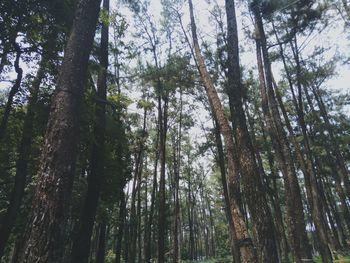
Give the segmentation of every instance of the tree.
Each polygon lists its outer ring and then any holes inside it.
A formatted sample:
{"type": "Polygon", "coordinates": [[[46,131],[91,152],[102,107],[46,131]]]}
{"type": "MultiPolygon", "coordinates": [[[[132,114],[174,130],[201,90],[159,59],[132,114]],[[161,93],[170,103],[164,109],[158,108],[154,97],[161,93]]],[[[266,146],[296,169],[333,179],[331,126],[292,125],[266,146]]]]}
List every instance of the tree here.
{"type": "Polygon", "coordinates": [[[196,29],[193,11],[193,5],[191,0],[189,0],[189,4],[191,23],[192,35],[195,55],[198,65],[198,69],[205,86],[207,94],[213,114],[218,122],[220,132],[224,138],[224,141],[226,146],[227,168],[230,202],[230,208],[232,215],[232,220],[234,221],[234,225],[239,249],[241,256],[243,262],[256,262],[257,260],[252,241],[249,236],[240,208],[240,196],[238,184],[238,176],[235,172],[235,163],[233,155],[234,147],[231,131],[228,121],[223,111],[221,103],[216,90],[206,68],[205,62],[200,50],[196,29]]]}
{"type": "MultiPolygon", "coordinates": [[[[85,201],[80,221],[81,226],[76,236],[75,242],[73,244],[71,262],[88,262],[90,248],[91,236],[99,201],[101,188],[105,175],[105,148],[104,146],[105,142],[106,116],[105,116],[107,97],[107,87],[108,57],[109,31],[109,0],[103,0],[103,11],[106,16],[102,18],[101,44],[100,45],[99,55],[100,59],[100,69],[98,74],[95,121],[94,133],[95,137],[92,149],[90,164],[90,168],[91,170],[88,176],[88,187],[85,201]]],[[[106,227],[104,222],[102,223],[101,228],[102,237],[106,227]]]]}
{"type": "Polygon", "coordinates": [[[79,108],[87,76],[88,59],[92,46],[99,10],[100,0],[80,0],[77,7],[74,24],[65,50],[65,54],[51,108],[50,117],[45,138],[45,143],[41,157],[39,180],[32,203],[32,210],[25,236],[25,244],[20,258],[21,262],[60,262],[63,256],[63,250],[65,227],[70,200],[70,195],[73,179],[77,148],[76,143],[79,133],[79,108]]]}
{"type": "Polygon", "coordinates": [[[298,262],[302,262],[302,259],[310,259],[311,257],[304,219],[304,215],[300,190],[291,153],[290,146],[285,133],[278,110],[273,87],[273,82],[272,78],[271,65],[267,50],[266,37],[264,31],[261,15],[261,8],[258,3],[252,3],[251,7],[257,24],[258,35],[256,40],[257,46],[257,55],[262,101],[262,105],[269,133],[273,143],[281,170],[285,181],[286,195],[287,217],[290,237],[293,254],[298,262]]]}
{"type": "MultiPolygon", "coordinates": [[[[31,92],[27,108],[27,113],[24,121],[21,141],[18,150],[19,155],[16,164],[16,171],[14,188],[11,194],[11,198],[5,215],[2,219],[0,227],[0,258],[3,256],[5,247],[13,227],[22,202],[28,174],[28,166],[31,148],[33,133],[35,112],[35,108],[38,98],[40,85],[45,75],[45,69],[47,69],[49,61],[56,55],[54,44],[50,38],[44,48],[44,53],[42,58],[35,78],[32,83],[31,92]]],[[[56,34],[53,32],[53,39],[56,34]]]]}
{"type": "Polygon", "coordinates": [[[244,189],[244,192],[248,205],[256,230],[256,237],[258,245],[257,251],[260,262],[279,262],[274,232],[274,225],[266,197],[264,193],[264,188],[256,161],[253,147],[247,126],[245,114],[243,110],[242,99],[243,88],[242,86],[239,60],[238,39],[237,24],[235,14],[235,6],[233,0],[226,0],[226,9],[228,29],[227,37],[228,63],[228,93],[230,101],[230,107],[231,113],[236,130],[236,140],[244,189]]]}

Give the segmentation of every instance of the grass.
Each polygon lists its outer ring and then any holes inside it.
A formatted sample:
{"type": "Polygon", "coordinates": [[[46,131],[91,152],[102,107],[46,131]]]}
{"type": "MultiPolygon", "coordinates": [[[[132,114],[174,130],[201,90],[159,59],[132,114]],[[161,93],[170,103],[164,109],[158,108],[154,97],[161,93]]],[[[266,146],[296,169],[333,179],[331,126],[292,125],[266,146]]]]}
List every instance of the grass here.
{"type": "MultiPolygon", "coordinates": [[[[205,263],[209,263],[226,262],[231,262],[229,257],[224,259],[213,259],[202,261],[198,261],[196,262],[205,263]]],[[[334,263],[350,263],[350,257],[340,257],[339,259],[335,260],[334,259],[334,263]]],[[[319,258],[315,258],[315,263],[322,263],[321,259],[318,257],[319,258]]],[[[190,261],[185,261],[186,263],[190,263],[190,261]]]]}
{"type": "MultiPolygon", "coordinates": [[[[339,257],[339,259],[335,260],[334,259],[334,263],[350,263],[350,257],[346,256],[347,257],[339,257]]],[[[321,257],[317,257],[316,259],[315,257],[315,263],[322,263],[321,259],[319,258],[321,257]]]]}

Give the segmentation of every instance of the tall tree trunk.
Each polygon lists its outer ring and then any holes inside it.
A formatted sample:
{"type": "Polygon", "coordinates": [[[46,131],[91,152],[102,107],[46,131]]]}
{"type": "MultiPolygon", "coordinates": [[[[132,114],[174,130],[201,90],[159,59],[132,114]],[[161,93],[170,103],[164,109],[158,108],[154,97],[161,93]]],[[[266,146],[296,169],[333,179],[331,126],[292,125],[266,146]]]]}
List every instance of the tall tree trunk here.
{"type": "Polygon", "coordinates": [[[272,189],[273,193],[272,199],[272,203],[275,214],[275,219],[277,230],[276,232],[278,233],[280,242],[280,251],[281,249],[280,257],[281,261],[288,262],[289,245],[287,239],[281,206],[282,201],[280,197],[279,190],[277,183],[277,181],[280,177],[278,175],[278,171],[275,164],[275,160],[266,136],[266,127],[259,113],[259,123],[261,124],[263,140],[266,146],[267,152],[267,157],[270,170],[270,174],[269,179],[271,178],[273,187],[272,189]]]}
{"type": "Polygon", "coordinates": [[[125,212],[124,223],[124,231],[123,229],[124,242],[120,243],[123,248],[123,254],[122,252],[123,258],[122,262],[128,262],[129,251],[130,235],[130,214],[128,219],[128,210],[127,206],[130,193],[129,195],[130,188],[127,188],[127,192],[125,196],[125,207],[124,214],[125,212]]]}
{"type": "Polygon", "coordinates": [[[323,208],[321,201],[320,189],[319,188],[314,167],[313,159],[306,129],[303,113],[298,112],[298,121],[300,126],[302,127],[304,139],[304,151],[306,152],[305,156],[301,148],[296,140],[294,132],[289,120],[289,118],[283,104],[282,99],[277,90],[276,97],[284,117],[286,125],[288,129],[292,143],[295,149],[297,158],[300,164],[304,177],[307,197],[310,207],[311,212],[311,216],[315,225],[320,254],[324,263],[328,263],[332,262],[332,256],[331,252],[329,248],[329,239],[327,231],[323,208]]]}
{"type": "MultiPolygon", "coordinates": [[[[286,73],[289,85],[293,95],[293,101],[297,115],[297,119],[303,135],[303,139],[302,143],[304,151],[303,152],[295,138],[294,132],[292,128],[281,98],[278,91],[276,93],[277,98],[285,120],[286,125],[288,129],[294,145],[299,162],[305,178],[305,184],[307,191],[307,195],[311,210],[312,218],[315,224],[316,231],[319,247],[319,249],[323,262],[332,262],[332,255],[329,247],[329,240],[321,199],[320,186],[318,185],[314,160],[314,155],[311,149],[309,137],[306,126],[303,106],[301,78],[301,68],[299,56],[299,50],[296,36],[294,36],[294,40],[291,44],[296,65],[296,80],[298,91],[298,102],[294,94],[292,81],[284,54],[282,45],[277,34],[276,30],[274,30],[280,48],[280,52],[286,73]],[[306,157],[304,160],[304,154],[306,157]]],[[[275,82],[274,83],[277,90],[277,86],[275,82]]]]}
{"type": "Polygon", "coordinates": [[[159,120],[160,134],[160,168],[159,195],[159,203],[158,224],[158,263],[165,263],[165,246],[166,224],[166,199],[165,186],[166,152],[166,138],[167,134],[168,112],[168,99],[167,94],[163,96],[164,105],[163,103],[163,110],[161,107],[157,110],[164,112],[160,116],[159,120]]]}
{"type": "Polygon", "coordinates": [[[138,251],[137,249],[138,255],[138,262],[141,263],[142,257],[142,243],[141,236],[142,232],[141,223],[142,219],[141,208],[141,197],[142,181],[142,177],[143,163],[140,163],[141,166],[138,177],[138,184],[137,203],[137,245],[138,251]]]}
{"type": "MultiPolygon", "coordinates": [[[[333,141],[331,140],[332,141],[329,148],[325,148],[326,153],[328,161],[329,161],[329,166],[331,170],[332,176],[335,182],[335,188],[340,200],[340,206],[345,219],[350,217],[350,213],[347,201],[347,199],[345,191],[342,185],[341,172],[334,159],[330,151],[334,145],[333,141]]],[[[308,89],[304,86],[304,92],[306,96],[308,103],[309,106],[312,112],[316,113],[316,111],[310,97],[308,89]]],[[[314,131],[311,126],[311,134],[310,138],[313,142],[313,138],[316,136],[314,131]]],[[[349,220],[342,220],[343,222],[345,221],[346,226],[350,231],[350,222],[349,220]]],[[[321,118],[316,114],[315,114],[317,122],[321,122],[321,118]]],[[[318,165],[322,170],[323,165],[319,162],[318,161],[318,165]]],[[[339,228],[341,228],[341,225],[339,225],[339,228]]],[[[346,239],[345,235],[344,238],[346,239]]]]}
{"type": "Polygon", "coordinates": [[[130,242],[127,243],[129,256],[128,257],[128,262],[131,263],[135,262],[136,258],[136,245],[137,237],[136,239],[137,231],[137,221],[136,200],[136,196],[139,189],[139,179],[139,174],[140,164],[142,161],[142,145],[140,145],[140,149],[135,159],[135,171],[133,183],[132,188],[131,198],[130,219],[129,226],[130,232],[129,234],[130,242]]]}
{"type": "Polygon", "coordinates": [[[230,203],[226,176],[225,159],[223,147],[219,128],[218,127],[217,121],[215,119],[214,123],[214,127],[215,131],[214,130],[218,154],[217,161],[220,167],[221,183],[223,186],[223,193],[225,208],[225,212],[226,216],[229,226],[229,231],[231,247],[231,254],[232,252],[234,262],[239,262],[240,260],[240,256],[239,249],[237,245],[237,239],[232,218],[232,215],[230,211],[230,203]]]}
{"type": "MultiPolygon", "coordinates": [[[[97,87],[97,91],[94,134],[95,138],[92,148],[92,152],[90,162],[90,172],[87,179],[88,183],[88,187],[82,212],[80,219],[80,227],[73,243],[71,262],[78,262],[87,263],[91,244],[91,236],[95,218],[97,211],[101,186],[103,182],[105,161],[105,134],[106,118],[105,113],[106,109],[107,89],[108,54],[109,25],[104,23],[102,26],[100,50],[100,70],[98,74],[97,87]]],[[[103,0],[103,9],[109,14],[109,0],[103,0]]]]}
{"type": "Polygon", "coordinates": [[[79,124],[80,108],[87,78],[87,69],[89,56],[92,46],[99,10],[100,0],[80,0],[77,6],[75,19],[65,52],[56,90],[53,99],[40,163],[39,179],[32,203],[32,209],[28,224],[30,226],[24,236],[25,244],[19,261],[29,263],[57,263],[62,261],[67,217],[71,196],[71,192],[75,168],[79,131],[79,124]]]}
{"type": "Polygon", "coordinates": [[[239,50],[237,26],[235,12],[235,7],[234,0],[226,0],[226,7],[228,30],[228,91],[230,102],[231,115],[234,119],[236,131],[237,144],[243,183],[244,187],[244,193],[256,232],[257,246],[259,262],[267,262],[271,263],[279,261],[274,231],[274,225],[270,209],[269,208],[258,166],[256,162],[254,150],[247,126],[242,103],[242,87],[239,59],[239,50]]]}
{"type": "Polygon", "coordinates": [[[266,119],[266,123],[273,143],[280,168],[284,178],[286,193],[287,223],[288,221],[289,232],[293,254],[297,263],[301,262],[306,259],[312,259],[311,252],[307,237],[300,189],[294,166],[292,159],[289,143],[286,136],[278,110],[273,87],[272,79],[271,64],[268,56],[266,39],[259,7],[253,5],[252,8],[256,20],[258,32],[257,47],[258,66],[260,78],[261,94],[263,102],[263,111],[266,119]],[[263,67],[262,58],[264,62],[264,70],[263,67]]]}
{"type": "Polygon", "coordinates": [[[24,193],[28,171],[28,163],[30,155],[33,132],[33,125],[35,114],[35,107],[41,82],[44,77],[45,65],[47,62],[47,58],[43,57],[39,66],[39,68],[35,78],[32,83],[31,91],[27,107],[27,111],[23,125],[22,136],[18,149],[18,158],[16,162],[16,171],[14,187],[12,191],[8,207],[5,214],[2,218],[0,226],[0,260],[4,253],[4,250],[14,224],[21,205],[24,193]]]}
{"type": "MultiPolygon", "coordinates": [[[[263,178],[264,188],[268,195],[274,211],[275,225],[275,229],[277,246],[279,250],[279,256],[281,261],[288,259],[288,248],[285,234],[285,230],[283,222],[282,213],[280,205],[280,200],[276,183],[276,171],[275,171],[273,158],[270,149],[267,149],[268,160],[270,165],[271,178],[269,178],[266,174],[263,168],[263,161],[258,147],[258,143],[256,137],[256,131],[255,131],[253,118],[251,117],[247,109],[246,113],[248,121],[250,128],[253,147],[256,152],[257,164],[258,164],[261,176],[263,178]],[[270,183],[272,177],[273,187],[271,189],[270,183]]],[[[267,139],[264,131],[265,127],[261,121],[261,125],[263,134],[264,143],[267,144],[267,139]]],[[[269,145],[266,146],[269,147],[269,145]]]]}
{"type": "MultiPolygon", "coordinates": [[[[157,188],[157,172],[158,166],[159,152],[159,127],[157,130],[156,143],[155,148],[156,154],[154,162],[153,179],[151,198],[150,210],[148,218],[148,223],[146,224],[145,233],[145,246],[144,250],[145,254],[145,261],[146,263],[150,263],[152,251],[152,241],[151,243],[152,230],[154,214],[155,207],[155,203],[157,188]]],[[[158,124],[159,126],[159,122],[158,120],[158,124]]]]}
{"type": "MultiPolygon", "coordinates": [[[[340,204],[343,215],[344,213],[344,218],[350,218],[350,213],[349,208],[347,203],[347,199],[345,191],[342,185],[341,174],[341,172],[334,159],[330,151],[334,145],[334,141],[330,140],[332,141],[328,150],[328,148],[325,149],[328,161],[329,161],[329,166],[331,170],[332,176],[335,182],[335,188],[340,200],[340,204]]],[[[315,109],[308,90],[306,86],[304,86],[304,91],[308,104],[308,105],[313,113],[316,113],[316,109],[315,109]]],[[[311,125],[310,132],[311,134],[310,139],[313,143],[313,139],[316,135],[311,125]]],[[[314,114],[315,117],[317,122],[321,122],[322,121],[318,114],[314,114]]],[[[348,220],[341,220],[344,221],[349,230],[350,228],[350,221],[348,220]]],[[[323,164],[321,164],[319,160],[317,166],[321,169],[323,168],[323,164]]],[[[344,237],[344,241],[346,239],[345,235],[344,237]]],[[[341,228],[341,225],[339,225],[339,228],[341,228]]],[[[318,160],[317,157],[316,160],[318,160]]]]}
{"type": "Polygon", "coordinates": [[[194,231],[193,214],[192,195],[191,196],[192,191],[192,187],[190,175],[188,175],[188,187],[187,192],[188,190],[187,197],[187,209],[189,229],[189,258],[192,262],[195,258],[194,257],[195,244],[194,231]]]}
{"type": "Polygon", "coordinates": [[[98,246],[96,259],[96,263],[105,263],[105,259],[106,241],[106,233],[107,227],[106,223],[103,218],[103,223],[102,221],[99,225],[99,231],[98,246]]]}
{"type": "MultiPolygon", "coordinates": [[[[330,184],[329,179],[328,181],[326,177],[323,178],[324,181],[325,197],[328,204],[329,210],[330,208],[331,215],[334,219],[337,227],[336,228],[339,237],[339,241],[342,247],[346,248],[348,247],[347,240],[347,236],[344,229],[343,225],[344,223],[338,211],[336,203],[334,200],[333,194],[331,189],[330,188],[330,184]]],[[[333,235],[336,236],[336,234],[333,235]]]]}
{"type": "Polygon", "coordinates": [[[327,128],[331,141],[331,150],[335,158],[335,163],[339,172],[340,173],[342,182],[348,199],[350,199],[350,185],[349,172],[341,152],[340,149],[341,148],[333,131],[332,125],[329,118],[326,107],[321,96],[320,95],[316,87],[312,85],[311,87],[322,117],[327,128]]]}
{"type": "Polygon", "coordinates": [[[179,193],[179,189],[181,161],[181,151],[182,129],[182,114],[183,108],[182,91],[180,87],[180,113],[178,129],[177,136],[174,140],[174,169],[174,205],[175,209],[174,218],[174,231],[173,235],[174,243],[174,254],[173,263],[177,263],[181,260],[179,252],[179,229],[180,215],[179,217],[180,210],[179,193]]]}
{"type": "Polygon", "coordinates": [[[0,144],[3,139],[5,135],[7,125],[11,110],[14,97],[18,92],[20,88],[22,80],[23,75],[23,71],[21,67],[19,65],[21,53],[22,53],[19,45],[14,41],[13,45],[16,52],[16,55],[14,65],[15,71],[17,74],[17,76],[14,84],[11,88],[9,94],[8,99],[6,103],[5,108],[0,124],[0,144]]]}
{"type": "Polygon", "coordinates": [[[123,190],[121,190],[120,199],[119,212],[118,225],[118,229],[117,236],[115,253],[116,255],[115,263],[121,263],[121,262],[122,242],[124,233],[124,229],[126,212],[126,208],[125,195],[123,190]]]}
{"type": "Polygon", "coordinates": [[[140,222],[138,217],[136,216],[140,215],[140,209],[141,209],[140,205],[141,199],[140,201],[141,187],[141,178],[143,166],[143,160],[145,143],[146,125],[147,115],[147,111],[145,108],[143,118],[143,124],[142,133],[139,144],[139,149],[136,155],[135,160],[135,172],[132,191],[131,205],[130,214],[130,239],[129,246],[130,244],[129,251],[129,261],[127,262],[134,263],[136,260],[136,247],[139,231],[138,226],[140,222]],[[138,195],[137,204],[136,203],[136,198],[138,195]]]}
{"type": "Polygon", "coordinates": [[[205,87],[207,95],[213,114],[218,121],[220,132],[223,136],[226,148],[227,164],[227,174],[229,183],[232,187],[229,188],[230,204],[230,209],[232,214],[232,218],[234,222],[237,240],[242,260],[242,262],[257,262],[257,257],[252,240],[249,235],[239,204],[240,197],[238,176],[235,172],[235,163],[233,154],[234,152],[234,145],[232,137],[232,131],[224,112],[220,100],[206,67],[205,62],[200,50],[194,17],[192,0],[189,0],[189,5],[191,22],[192,36],[196,58],[198,65],[198,69],[205,87]]]}

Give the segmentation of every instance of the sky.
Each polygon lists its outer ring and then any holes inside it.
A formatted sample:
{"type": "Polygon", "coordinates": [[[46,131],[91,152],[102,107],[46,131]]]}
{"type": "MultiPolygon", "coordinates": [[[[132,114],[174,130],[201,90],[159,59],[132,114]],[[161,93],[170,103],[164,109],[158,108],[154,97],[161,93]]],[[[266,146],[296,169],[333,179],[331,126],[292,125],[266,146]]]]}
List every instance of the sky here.
{"type": "MultiPolygon", "coordinates": [[[[349,32],[345,33],[343,27],[342,21],[335,22],[329,28],[318,35],[315,35],[308,46],[309,51],[303,52],[306,56],[308,52],[312,52],[315,46],[331,47],[328,53],[328,57],[332,57],[335,53],[342,54],[350,54],[350,37],[349,32]]],[[[240,54],[240,61],[242,65],[248,68],[255,67],[256,61],[253,41],[247,39],[244,35],[242,28],[251,28],[252,23],[247,15],[244,15],[244,10],[241,6],[237,6],[237,18],[239,30],[239,38],[242,44],[245,48],[245,51],[240,54]]],[[[206,0],[193,0],[197,22],[197,26],[202,38],[211,43],[215,43],[215,28],[213,25],[213,21],[210,21],[210,11],[213,5],[209,6],[206,0]]],[[[345,93],[350,93],[350,63],[338,66],[337,71],[337,76],[329,80],[325,83],[325,87],[345,93]]],[[[153,15],[155,20],[159,20],[161,12],[161,7],[160,0],[151,0],[149,11],[153,15]]],[[[121,8],[121,12],[124,14],[131,25],[130,29],[134,31],[138,29],[133,28],[132,13],[125,8],[121,8]]],[[[189,25],[188,6],[185,2],[183,10],[184,14],[184,24],[189,25]]],[[[8,89],[11,85],[11,83],[7,81],[0,81],[0,90],[8,89]]],[[[281,78],[280,70],[275,70],[282,67],[274,64],[274,73],[277,79],[281,78]]],[[[23,63],[20,63],[25,73],[32,69],[34,65],[30,65],[29,67],[23,63]]],[[[7,80],[14,80],[16,76],[15,72],[10,72],[7,77],[7,80]]],[[[116,9],[117,1],[111,1],[112,7],[116,9]]],[[[220,6],[224,7],[224,0],[217,0],[220,6]]]]}

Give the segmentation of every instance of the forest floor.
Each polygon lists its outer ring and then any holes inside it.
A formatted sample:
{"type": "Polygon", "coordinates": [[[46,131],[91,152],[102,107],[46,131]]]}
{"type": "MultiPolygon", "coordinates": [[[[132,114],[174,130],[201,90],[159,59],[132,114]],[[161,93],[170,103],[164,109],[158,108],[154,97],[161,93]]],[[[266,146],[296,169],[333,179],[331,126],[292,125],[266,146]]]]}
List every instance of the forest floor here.
{"type": "MultiPolygon", "coordinates": [[[[350,257],[344,257],[340,258],[334,261],[334,263],[350,263],[350,257]]],[[[316,259],[316,263],[320,263],[322,262],[321,259],[316,259]]]]}

